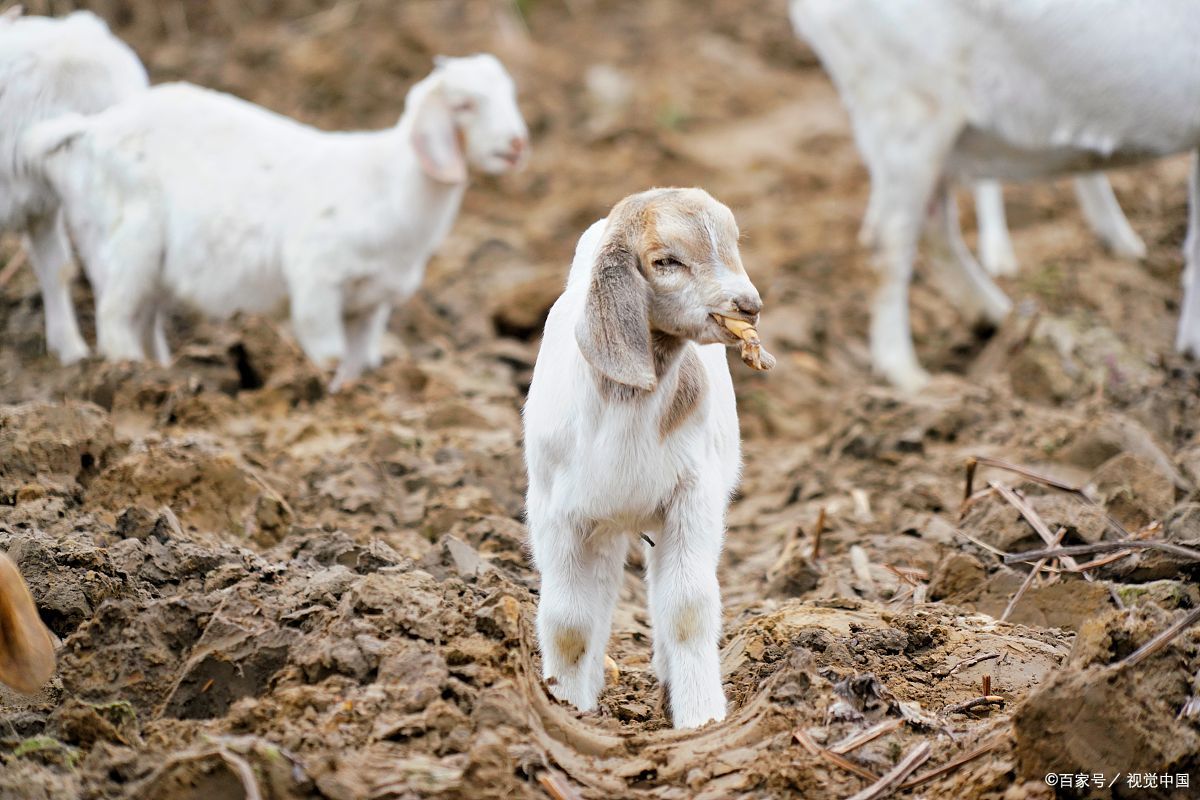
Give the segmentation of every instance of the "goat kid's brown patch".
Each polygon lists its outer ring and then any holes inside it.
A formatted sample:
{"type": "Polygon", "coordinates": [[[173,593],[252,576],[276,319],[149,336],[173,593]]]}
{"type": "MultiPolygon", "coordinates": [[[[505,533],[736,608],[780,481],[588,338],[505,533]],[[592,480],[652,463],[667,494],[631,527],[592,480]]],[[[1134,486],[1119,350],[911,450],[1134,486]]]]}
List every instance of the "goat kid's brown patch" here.
{"type": "Polygon", "coordinates": [[[666,411],[659,421],[660,436],[664,439],[671,433],[677,429],[694,414],[699,406],[707,387],[703,365],[695,348],[687,347],[679,363],[678,376],[672,397],[666,411]]]}

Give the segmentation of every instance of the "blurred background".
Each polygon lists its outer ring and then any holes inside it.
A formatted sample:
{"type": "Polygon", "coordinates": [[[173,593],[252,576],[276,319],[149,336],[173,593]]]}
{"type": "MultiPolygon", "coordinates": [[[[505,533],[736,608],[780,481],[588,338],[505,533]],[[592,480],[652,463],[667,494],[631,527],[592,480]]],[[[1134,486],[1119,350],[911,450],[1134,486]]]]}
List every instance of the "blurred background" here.
{"type": "MultiPolygon", "coordinates": [[[[0,796],[252,797],[237,764],[253,764],[263,797],[545,797],[536,775],[563,772],[586,797],[844,796],[867,784],[795,748],[792,728],[833,724],[821,736],[844,733],[824,713],[844,695],[868,720],[897,715],[900,701],[935,711],[975,696],[984,673],[1013,703],[1001,711],[950,721],[938,755],[943,762],[1025,715],[1034,729],[1071,704],[1056,695],[1027,699],[1067,658],[1074,630],[1100,619],[1081,669],[1114,641],[1144,642],[1173,609],[1200,603],[1195,574],[1172,562],[1127,560],[1106,577],[1133,609],[1114,623],[1109,589],[1065,574],[1033,585],[1002,636],[969,611],[999,615],[1025,576],[955,530],[1007,552],[1041,543],[1008,504],[989,496],[959,519],[965,459],[988,453],[1091,486],[1127,527],[1186,541],[1200,538],[1193,488],[1200,475],[1196,368],[1172,354],[1186,213],[1186,158],[1112,173],[1117,196],[1150,253],[1138,264],[1106,255],[1084,226],[1067,179],[1009,188],[1006,200],[1021,273],[1002,282],[1018,310],[992,338],[979,338],[919,272],[913,291],[914,337],[934,385],[909,398],[872,379],[865,342],[873,274],[856,237],[869,186],[839,98],[809,50],[793,36],[783,0],[425,0],[26,1],[26,14],[95,10],[138,52],[155,83],[180,79],[227,91],[326,130],[391,126],[410,85],[430,71],[434,55],[493,51],[515,77],[534,152],[525,172],[500,178],[474,175],[460,216],[415,299],[393,313],[384,366],[332,398],[278,321],[248,317],[220,326],[180,314],[169,336],[178,355],[172,367],[85,362],[63,369],[45,352],[38,285],[10,236],[0,249],[0,412],[0,545],[20,564],[47,623],[63,643],[56,682],[38,699],[2,696],[0,796]],[[732,361],[744,434],[745,482],[731,513],[723,574],[727,635],[723,657],[729,697],[744,713],[683,749],[663,735],[637,562],[631,564],[611,650],[621,673],[596,716],[581,720],[543,700],[528,637],[538,579],[525,560],[519,414],[546,313],[561,289],[578,235],[624,195],[655,185],[701,185],[733,209],[743,233],[743,261],[765,300],[760,332],[781,363],[765,376],[732,361]],[[1022,640],[1025,653],[944,676],[938,670],[1008,642],[1022,640]],[[630,753],[603,737],[642,736],[630,753]],[[871,675],[856,696],[838,681],[871,675]]],[[[1134,768],[1195,763],[1196,726],[1153,704],[1192,692],[1195,656],[1158,689],[1113,688],[1111,701],[1149,709],[1160,729],[1114,732],[1112,719],[1074,720],[1079,733],[1126,743],[1134,768]]],[[[926,797],[1038,796],[1042,770],[1071,761],[1050,742],[1020,737],[929,788],[926,797]]],[[[1052,527],[1068,526],[1067,544],[1109,537],[1103,519],[1034,484],[1023,487],[1052,527]]],[[[855,755],[881,774],[926,729],[911,725],[855,755]]],[[[75,295],[86,337],[94,341],[89,292],[81,279],[75,295]]],[[[973,217],[964,191],[964,227],[974,245],[973,217]]],[[[1117,764],[1068,764],[1089,772],[1117,764]]]]}

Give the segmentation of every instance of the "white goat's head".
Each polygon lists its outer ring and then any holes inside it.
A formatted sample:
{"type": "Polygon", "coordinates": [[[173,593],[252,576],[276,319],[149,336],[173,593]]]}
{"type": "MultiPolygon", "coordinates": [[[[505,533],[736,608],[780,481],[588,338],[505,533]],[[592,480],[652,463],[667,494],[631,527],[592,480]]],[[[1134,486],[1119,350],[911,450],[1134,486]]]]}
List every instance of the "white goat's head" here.
{"type": "Polygon", "coordinates": [[[468,164],[486,173],[499,174],[523,167],[529,152],[528,129],[518,107],[514,82],[499,60],[489,53],[458,58],[437,57],[435,71],[411,89],[407,102],[414,115],[411,133],[422,167],[431,178],[455,184],[466,179],[468,164]]]}
{"type": "Polygon", "coordinates": [[[655,340],[664,338],[733,345],[742,342],[713,316],[756,322],[763,302],[741,263],[738,245],[739,232],[731,210],[701,189],[654,189],[627,197],[613,208],[597,248],[585,313],[575,333],[582,353],[593,367],[614,382],[642,389],[652,389],[657,383],[655,340]]]}

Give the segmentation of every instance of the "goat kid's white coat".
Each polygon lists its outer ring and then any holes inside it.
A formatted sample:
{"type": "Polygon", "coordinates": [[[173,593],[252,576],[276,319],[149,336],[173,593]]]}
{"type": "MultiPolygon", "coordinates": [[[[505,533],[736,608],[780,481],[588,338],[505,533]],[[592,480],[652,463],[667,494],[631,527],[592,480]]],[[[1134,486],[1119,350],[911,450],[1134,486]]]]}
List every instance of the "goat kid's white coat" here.
{"type": "Polygon", "coordinates": [[[398,125],[383,131],[338,133],[320,131],[235,97],[186,84],[161,85],[94,117],[57,120],[32,129],[28,148],[39,154],[66,210],[68,224],[97,295],[98,350],[109,359],[144,359],[149,351],[162,361],[168,357],[160,321],[164,303],[177,301],[213,317],[226,318],[238,312],[271,313],[289,301],[294,332],[307,355],[323,368],[338,363],[334,388],[381,362],[381,341],[392,306],[409,298],[419,287],[427,261],[450,229],[466,188],[468,165],[495,174],[520,166],[527,152],[528,132],[516,103],[514,83],[497,58],[486,55],[440,59],[433,72],[410,89],[398,125]]]}
{"type": "Polygon", "coordinates": [[[630,540],[644,531],[656,544],[645,549],[655,672],[667,689],[675,727],[689,728],[726,717],[726,704],[717,661],[722,614],[717,569],[723,541],[726,509],[740,473],[740,444],[735,399],[725,349],[736,341],[711,319],[714,312],[756,321],[761,302],[739,262],[732,213],[700,190],[656,190],[624,200],[607,219],[593,224],[579,240],[566,289],[550,311],[524,412],[526,458],[529,476],[527,511],[534,562],[542,575],[537,624],[545,679],[551,693],[583,710],[595,709],[604,681],[603,663],[630,540]],[[640,253],[622,249],[628,264],[615,270],[611,254],[614,241],[628,236],[629,216],[617,213],[629,201],[645,201],[654,219],[652,240],[640,253]],[[674,214],[672,205],[679,199],[695,200],[700,212],[674,214]],[[714,225],[686,226],[710,212],[728,226],[722,232],[714,225]],[[651,296],[649,318],[639,319],[638,305],[651,296]],[[637,366],[653,350],[654,367],[637,366]],[[606,293],[624,298],[611,304],[606,293]]]}
{"type": "MultiPolygon", "coordinates": [[[[797,32],[813,46],[849,109],[857,144],[871,174],[871,195],[862,230],[863,243],[872,248],[881,283],[872,307],[871,346],[873,367],[903,389],[917,390],[927,379],[913,348],[908,312],[908,289],[918,240],[927,221],[934,263],[959,306],[968,314],[996,324],[1012,306],[970,254],[962,240],[951,192],[952,180],[1022,180],[1063,173],[1092,171],[1196,149],[1200,142],[1200,13],[1190,0],[790,0],[791,17],[797,32]]],[[[1200,279],[1188,279],[1175,348],[1200,356],[1200,279]]],[[[1200,268],[1200,163],[1193,159],[1189,232],[1185,246],[1187,276],[1200,268]]]]}
{"type": "Polygon", "coordinates": [[[56,194],[45,179],[39,160],[30,158],[21,141],[31,125],[69,113],[91,114],[145,90],[148,83],[147,74],[133,51],[111,33],[103,21],[89,12],[76,12],[62,18],[23,17],[11,10],[0,16],[0,229],[25,233],[24,244],[40,284],[45,316],[47,348],[66,364],[87,356],[89,349],[79,330],[70,296],[70,286],[75,272],[56,194]]]}

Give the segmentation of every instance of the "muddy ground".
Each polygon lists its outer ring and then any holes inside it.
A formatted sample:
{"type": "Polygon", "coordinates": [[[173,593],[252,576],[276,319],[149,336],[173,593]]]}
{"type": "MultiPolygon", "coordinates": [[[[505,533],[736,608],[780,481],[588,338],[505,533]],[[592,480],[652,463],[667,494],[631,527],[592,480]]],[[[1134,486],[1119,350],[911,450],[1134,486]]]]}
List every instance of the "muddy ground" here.
{"type": "MultiPolygon", "coordinates": [[[[395,121],[406,87],[428,70],[433,53],[497,52],[515,74],[535,144],[531,167],[516,177],[477,178],[420,294],[393,316],[386,365],[343,394],[329,397],[280,322],[256,318],[218,326],[180,316],[171,334],[178,357],[169,368],[90,361],[63,369],[45,354],[37,284],[25,268],[0,287],[0,499],[0,545],[20,566],[59,646],[59,672],[39,697],[0,697],[0,797],[385,798],[849,797],[924,742],[933,748],[918,777],[987,745],[989,751],[902,794],[938,799],[1050,797],[1046,773],[1186,773],[1200,787],[1200,631],[1189,631],[1136,667],[1115,665],[1200,601],[1198,565],[1146,550],[1093,569],[1091,581],[1053,561],[1004,623],[997,621],[1030,569],[997,555],[1042,547],[1042,540],[999,493],[982,491],[962,514],[965,461],[976,455],[1007,459],[1087,488],[1093,503],[995,468],[979,467],[973,486],[1010,485],[1068,545],[1117,538],[1105,511],[1136,536],[1200,544],[1198,367],[1171,354],[1186,213],[1185,161],[1170,160],[1113,175],[1118,196],[1151,252],[1141,264],[1114,260],[1087,234],[1066,181],[1011,189],[1008,213],[1023,271],[1004,283],[1018,309],[991,339],[979,338],[937,289],[919,278],[912,297],[919,351],[938,377],[920,397],[905,397],[871,379],[865,344],[871,272],[855,239],[868,185],[835,92],[809,53],[791,37],[782,2],[456,2],[157,2],[90,2],[135,46],[156,80],[185,79],[228,90],[323,127],[380,127],[395,121]],[[732,711],[727,721],[687,735],[671,732],[649,664],[650,643],[638,562],[631,562],[610,648],[618,672],[597,713],[582,715],[547,698],[530,632],[538,583],[524,548],[519,413],[545,312],[559,290],[578,234],[627,192],[666,184],[703,185],[734,209],[744,233],[744,261],[766,300],[762,333],[781,364],[765,376],[732,361],[745,437],[745,481],[731,512],[721,578],[726,602],[722,663],[732,711]],[[883,721],[887,732],[847,755],[859,774],[811,753],[883,721]],[[958,712],[950,707],[981,696],[985,677],[1001,702],[958,712]]],[[[1193,797],[1200,789],[1133,789],[1122,777],[1111,790],[1061,791],[1063,796],[1193,797]]],[[[90,338],[90,294],[81,282],[76,297],[90,338]]],[[[33,0],[33,12],[73,4],[33,0]]]]}

